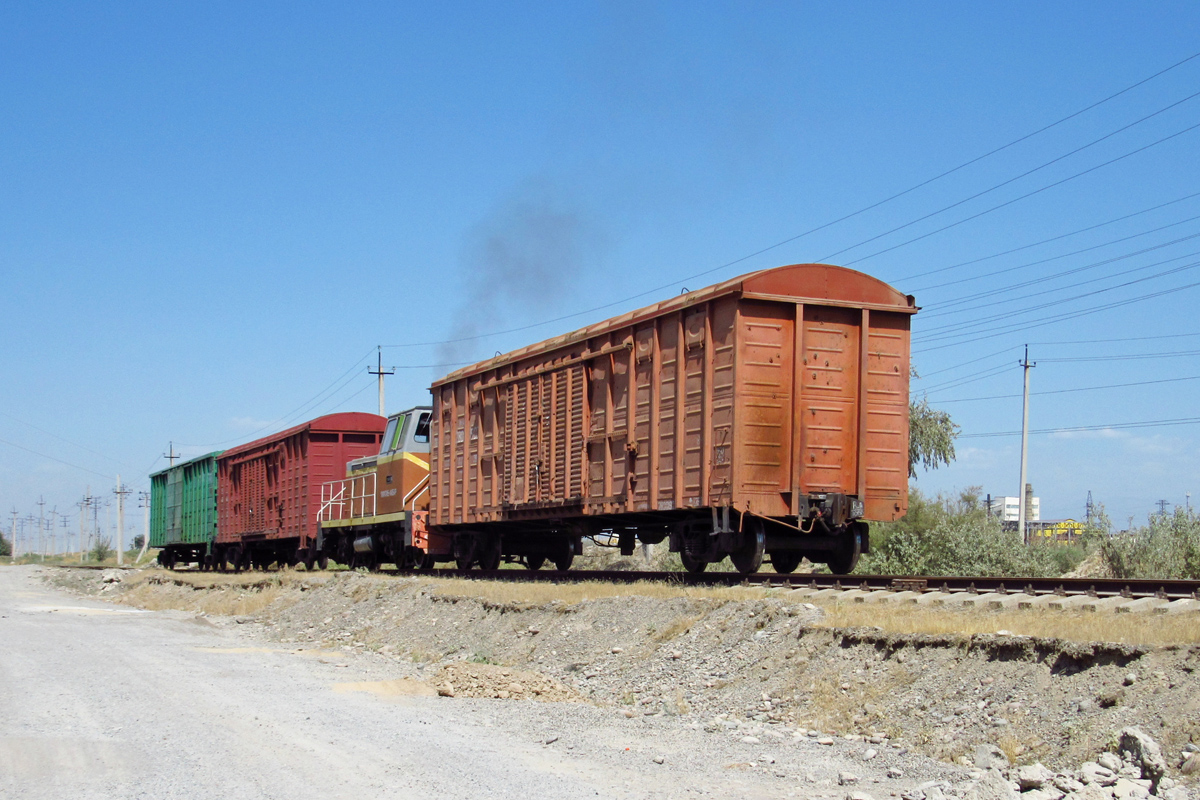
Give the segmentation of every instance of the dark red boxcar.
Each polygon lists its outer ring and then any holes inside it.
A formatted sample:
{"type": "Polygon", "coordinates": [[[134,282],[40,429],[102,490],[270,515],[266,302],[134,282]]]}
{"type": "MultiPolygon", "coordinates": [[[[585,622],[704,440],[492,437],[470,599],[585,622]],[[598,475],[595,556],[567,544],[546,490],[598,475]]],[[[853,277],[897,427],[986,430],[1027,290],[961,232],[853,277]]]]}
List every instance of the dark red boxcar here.
{"type": "Polygon", "coordinates": [[[315,558],[322,483],[344,477],[348,461],[377,453],[386,423],[385,417],[367,413],[350,412],[327,415],[224,452],[218,459],[218,489],[219,523],[216,552],[218,565],[232,562],[236,567],[263,566],[275,562],[293,564],[315,558]]]}

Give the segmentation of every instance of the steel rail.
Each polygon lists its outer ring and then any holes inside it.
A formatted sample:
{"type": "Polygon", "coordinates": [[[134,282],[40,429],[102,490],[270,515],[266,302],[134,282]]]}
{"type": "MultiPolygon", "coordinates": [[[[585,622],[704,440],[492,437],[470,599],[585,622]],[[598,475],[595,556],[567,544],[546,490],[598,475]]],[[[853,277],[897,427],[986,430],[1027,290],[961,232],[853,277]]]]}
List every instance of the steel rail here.
{"type": "MultiPolygon", "coordinates": [[[[800,574],[714,572],[696,573],[673,571],[576,570],[566,572],[551,570],[500,569],[487,571],[452,569],[410,570],[382,571],[375,574],[411,577],[429,577],[518,582],[572,583],[589,582],[625,583],[652,582],[701,587],[730,586],[847,591],[852,590],[927,593],[1059,595],[1063,596],[1180,599],[1200,599],[1200,580],[1180,579],[1128,579],[1106,578],[923,576],[800,574]]],[[[49,564],[45,566],[69,569],[114,569],[110,566],[92,565],[49,564]]]]}
{"type": "Polygon", "coordinates": [[[757,573],[747,575],[729,572],[702,573],[574,570],[566,572],[505,569],[487,571],[448,569],[432,570],[404,570],[401,574],[416,576],[454,577],[463,579],[526,582],[572,583],[590,581],[616,583],[655,582],[692,586],[753,586],[788,589],[934,592],[982,594],[986,593],[1072,596],[1180,599],[1200,599],[1200,580],[1166,579],[1065,578],[930,576],[854,575],[757,573]]]}

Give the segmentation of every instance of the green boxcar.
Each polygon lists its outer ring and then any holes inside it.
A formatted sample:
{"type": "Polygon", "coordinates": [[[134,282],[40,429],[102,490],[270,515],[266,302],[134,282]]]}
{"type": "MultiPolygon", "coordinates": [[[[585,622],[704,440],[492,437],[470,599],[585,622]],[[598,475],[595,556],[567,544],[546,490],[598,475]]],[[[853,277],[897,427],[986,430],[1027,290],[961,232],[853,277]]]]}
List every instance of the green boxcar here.
{"type": "Polygon", "coordinates": [[[211,545],[217,534],[217,457],[224,451],[217,451],[179,464],[151,475],[151,510],[150,547],[160,548],[159,561],[165,566],[194,562],[202,568],[208,565],[211,545]]]}

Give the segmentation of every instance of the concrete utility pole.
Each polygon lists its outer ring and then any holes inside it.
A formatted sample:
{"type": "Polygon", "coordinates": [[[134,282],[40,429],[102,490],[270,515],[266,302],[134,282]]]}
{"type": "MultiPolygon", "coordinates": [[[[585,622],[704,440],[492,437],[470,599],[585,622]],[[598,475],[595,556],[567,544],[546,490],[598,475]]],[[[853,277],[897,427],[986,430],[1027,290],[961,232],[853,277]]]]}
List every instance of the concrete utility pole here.
{"type": "Polygon", "coordinates": [[[177,454],[173,449],[173,442],[169,442],[169,449],[168,453],[162,455],[169,460],[169,466],[174,466],[174,460],[181,458],[181,454],[177,454]]]}
{"type": "Polygon", "coordinates": [[[44,563],[45,559],[44,526],[44,497],[39,496],[38,506],[39,504],[38,531],[38,550],[44,563]]]}
{"type": "Polygon", "coordinates": [[[50,553],[51,557],[56,556],[57,552],[56,547],[55,532],[57,519],[56,506],[52,508],[50,522],[48,530],[50,543],[50,553]]]}
{"type": "Polygon", "coordinates": [[[384,375],[391,375],[395,372],[394,368],[387,371],[382,370],[382,361],[381,346],[377,346],[378,362],[377,370],[372,371],[368,368],[369,374],[378,375],[379,416],[386,416],[385,409],[384,375]]]}
{"type": "Polygon", "coordinates": [[[61,520],[61,527],[63,532],[64,550],[64,557],[69,554],[69,518],[64,514],[61,520]]]}
{"type": "Polygon", "coordinates": [[[114,493],[117,497],[117,516],[118,520],[117,543],[117,566],[123,565],[124,537],[124,497],[132,492],[128,490],[124,490],[121,483],[120,475],[116,475],[117,485],[114,493]]]}
{"type": "Polygon", "coordinates": [[[144,511],[144,522],[143,543],[138,558],[139,563],[144,558],[148,548],[148,544],[150,536],[150,506],[151,496],[149,492],[143,491],[139,493],[139,499],[144,511]]]}
{"type": "Polygon", "coordinates": [[[85,497],[81,502],[75,504],[80,508],[79,529],[80,564],[84,562],[84,535],[85,513],[87,504],[85,497]]]}
{"type": "Polygon", "coordinates": [[[11,563],[15,564],[18,555],[17,540],[17,521],[18,513],[16,509],[13,509],[12,514],[11,540],[10,545],[11,545],[10,558],[11,563]]]}
{"type": "Polygon", "coordinates": [[[1029,362],[1028,353],[1028,345],[1025,345],[1025,359],[1020,363],[1023,368],[1024,385],[1023,396],[1023,413],[1020,463],[1020,488],[1017,496],[1019,501],[1018,530],[1022,536],[1023,540],[1027,545],[1029,539],[1026,527],[1027,522],[1025,500],[1025,491],[1027,475],[1027,450],[1028,428],[1029,398],[1029,370],[1037,364],[1029,362]]]}

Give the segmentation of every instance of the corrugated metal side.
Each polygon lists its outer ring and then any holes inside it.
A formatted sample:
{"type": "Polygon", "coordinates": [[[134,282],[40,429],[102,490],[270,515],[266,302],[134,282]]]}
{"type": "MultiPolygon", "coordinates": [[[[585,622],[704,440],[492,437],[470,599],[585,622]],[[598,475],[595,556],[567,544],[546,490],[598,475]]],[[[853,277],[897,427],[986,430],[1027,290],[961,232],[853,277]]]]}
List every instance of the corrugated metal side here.
{"type": "Polygon", "coordinates": [[[195,458],[151,475],[151,520],[150,547],[159,547],[178,544],[201,544],[211,542],[215,536],[217,503],[216,490],[217,451],[195,458]]]}
{"type": "Polygon", "coordinates": [[[195,460],[182,468],[181,521],[180,542],[195,544],[211,543],[215,539],[217,528],[217,452],[199,460],[195,460]]]}
{"type": "Polygon", "coordinates": [[[501,520],[547,508],[569,507],[586,514],[665,510],[727,502],[731,496],[735,299],[726,297],[705,305],[677,311],[523,362],[444,384],[435,389],[430,505],[433,524],[463,524],[501,520]]]}
{"type": "Polygon", "coordinates": [[[307,547],[316,535],[322,483],[344,477],[348,461],[378,453],[387,418],[358,411],[321,417],[304,424],[225,452],[218,460],[219,543],[231,543],[246,539],[299,539],[299,546],[307,547]]]}
{"type": "Polygon", "coordinates": [[[648,512],[731,504],[770,516],[795,515],[803,493],[835,492],[864,497],[868,519],[894,519],[907,507],[907,431],[909,316],[916,311],[910,299],[872,277],[830,265],[796,265],[760,272],[695,293],[689,302],[672,301],[619,317],[452,374],[433,385],[430,524],[453,525],[535,517],[648,512]]]}
{"type": "Polygon", "coordinates": [[[869,311],[868,358],[866,364],[866,413],[863,442],[865,464],[863,474],[865,488],[866,518],[876,520],[894,520],[905,515],[908,504],[909,384],[910,368],[910,316],[869,311]]]}
{"type": "Polygon", "coordinates": [[[168,475],[164,471],[151,475],[151,516],[150,547],[160,548],[166,543],[167,525],[167,516],[166,512],[168,475]]]}

